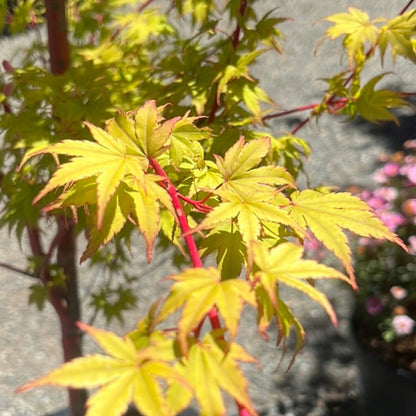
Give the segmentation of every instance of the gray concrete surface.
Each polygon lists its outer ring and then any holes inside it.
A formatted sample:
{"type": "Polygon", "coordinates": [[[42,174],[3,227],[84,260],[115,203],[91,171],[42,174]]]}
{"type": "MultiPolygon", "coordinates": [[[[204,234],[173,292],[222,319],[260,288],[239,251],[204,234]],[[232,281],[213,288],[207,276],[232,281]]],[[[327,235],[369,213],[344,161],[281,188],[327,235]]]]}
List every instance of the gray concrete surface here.
{"type": "MultiPolygon", "coordinates": [[[[282,350],[275,348],[273,330],[269,343],[264,343],[250,325],[244,327],[241,335],[248,350],[261,358],[261,368],[248,368],[247,373],[250,381],[253,400],[262,415],[310,416],[341,415],[355,416],[359,415],[358,400],[360,391],[348,333],[348,320],[350,304],[350,293],[347,288],[325,282],[324,286],[339,315],[340,323],[337,329],[332,328],[325,314],[315,305],[303,298],[288,292],[290,301],[307,331],[307,346],[287,375],[284,364],[275,372],[282,350]]],[[[13,393],[14,388],[59,365],[61,353],[56,337],[59,323],[49,306],[41,314],[32,306],[27,306],[29,279],[0,268],[0,416],[65,415],[66,391],[53,388],[43,388],[19,395],[13,393]]],[[[372,18],[395,15],[403,6],[406,1],[396,0],[322,0],[318,1],[304,0],[269,0],[261,3],[262,8],[278,7],[277,14],[295,19],[279,27],[287,39],[283,44],[285,55],[266,55],[263,62],[256,69],[256,75],[262,79],[262,85],[277,102],[287,109],[315,102],[320,98],[324,85],[318,78],[326,77],[347,66],[342,60],[340,45],[325,42],[314,57],[314,49],[328,26],[320,20],[329,14],[345,11],[350,6],[366,9],[372,18]]],[[[308,126],[299,133],[312,146],[312,155],[306,166],[311,186],[368,183],[378,155],[396,146],[398,141],[415,136],[415,120],[410,113],[402,113],[401,118],[404,124],[402,128],[376,127],[360,122],[346,124],[340,119],[324,117],[318,126],[308,126]]],[[[125,327],[111,325],[112,329],[120,333],[132,327],[141,311],[145,310],[148,300],[156,296],[153,284],[172,270],[167,260],[158,270],[142,274],[137,284],[137,290],[143,302],[137,311],[127,314],[125,327]]],[[[0,230],[0,258],[5,262],[24,265],[25,244],[22,248],[5,230],[0,230]]],[[[414,90],[415,80],[414,66],[400,60],[399,65],[394,69],[396,76],[386,77],[384,82],[409,91],[414,90]]],[[[0,40],[0,58],[10,57],[15,49],[23,47],[24,37],[16,41],[0,40]]],[[[274,133],[287,131],[303,117],[296,117],[274,120],[271,124],[274,133]]],[[[146,270],[140,244],[133,267],[140,271],[146,270]]],[[[80,274],[84,290],[94,277],[86,268],[82,268],[80,274]]],[[[87,341],[86,350],[91,351],[95,348],[87,341]]],[[[375,74],[370,71],[364,75],[369,78],[375,74]]],[[[247,321],[252,323],[253,316],[246,316],[247,321]]],[[[229,414],[236,414],[231,405],[229,414]]],[[[106,326],[102,319],[97,325],[106,326]]]]}

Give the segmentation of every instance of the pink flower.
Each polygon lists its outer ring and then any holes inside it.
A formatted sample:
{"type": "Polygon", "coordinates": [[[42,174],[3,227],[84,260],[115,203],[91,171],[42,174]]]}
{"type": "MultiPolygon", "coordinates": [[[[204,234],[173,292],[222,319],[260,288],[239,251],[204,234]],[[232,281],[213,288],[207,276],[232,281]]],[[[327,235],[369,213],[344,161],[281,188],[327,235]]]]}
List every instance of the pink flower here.
{"type": "Polygon", "coordinates": [[[407,176],[407,177],[412,184],[416,184],[416,164],[414,163],[413,163],[402,167],[400,173],[403,175],[407,176]]]}
{"type": "Polygon", "coordinates": [[[411,334],[414,328],[416,323],[413,319],[406,315],[396,315],[393,319],[392,321],[392,325],[397,335],[406,335],[411,334]]]}
{"type": "Polygon", "coordinates": [[[386,205],[386,200],[383,198],[379,196],[372,196],[366,201],[369,206],[375,210],[378,210],[385,207],[386,205]]]}
{"type": "Polygon", "coordinates": [[[391,232],[395,232],[399,226],[400,226],[406,223],[406,219],[400,214],[395,212],[379,212],[380,218],[391,232]]]}
{"type": "Polygon", "coordinates": [[[374,196],[382,198],[386,201],[390,202],[396,199],[398,195],[398,191],[396,188],[390,187],[380,187],[374,191],[374,196]]]}
{"type": "Polygon", "coordinates": [[[408,240],[409,245],[408,246],[408,250],[409,254],[414,255],[416,255],[416,235],[413,235],[409,237],[408,240]]]}
{"type": "Polygon", "coordinates": [[[390,291],[394,298],[398,300],[401,300],[407,297],[407,290],[400,286],[394,286],[392,287],[391,287],[390,291]]]}
{"type": "Polygon", "coordinates": [[[369,314],[372,315],[377,315],[382,311],[383,307],[382,303],[380,298],[373,296],[375,297],[370,297],[366,299],[365,304],[366,309],[369,314]]]}
{"type": "Polygon", "coordinates": [[[383,171],[380,169],[381,170],[377,170],[373,175],[373,180],[377,183],[383,184],[384,183],[387,181],[387,178],[383,171]]]}
{"type": "Polygon", "coordinates": [[[383,174],[388,177],[393,177],[398,175],[400,171],[400,165],[397,163],[391,162],[387,162],[382,169],[383,174]]]}

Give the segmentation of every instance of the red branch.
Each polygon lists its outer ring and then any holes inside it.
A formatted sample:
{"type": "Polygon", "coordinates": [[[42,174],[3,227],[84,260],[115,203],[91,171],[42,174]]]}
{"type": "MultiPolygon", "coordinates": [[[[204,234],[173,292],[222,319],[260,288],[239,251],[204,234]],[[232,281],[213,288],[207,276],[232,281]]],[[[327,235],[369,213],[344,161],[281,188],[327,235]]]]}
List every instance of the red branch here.
{"type": "Polygon", "coordinates": [[[184,236],[185,241],[187,245],[191,260],[194,267],[203,267],[202,262],[199,255],[197,247],[193,238],[191,234],[190,235],[191,230],[188,223],[187,218],[179,199],[179,196],[175,187],[171,182],[169,178],[166,173],[156,160],[157,159],[150,159],[150,163],[157,174],[164,178],[164,181],[159,182],[164,186],[170,197],[176,214],[177,220],[184,236]]]}

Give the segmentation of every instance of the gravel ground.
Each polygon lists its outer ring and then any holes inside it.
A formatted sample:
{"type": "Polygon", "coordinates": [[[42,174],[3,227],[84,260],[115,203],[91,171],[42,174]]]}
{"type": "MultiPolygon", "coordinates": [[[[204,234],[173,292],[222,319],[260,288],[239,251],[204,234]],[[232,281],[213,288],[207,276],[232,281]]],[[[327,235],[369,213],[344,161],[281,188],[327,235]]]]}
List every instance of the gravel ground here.
{"type": "MultiPolygon", "coordinates": [[[[269,343],[263,342],[252,328],[252,315],[243,315],[248,324],[242,329],[241,337],[247,349],[261,360],[261,368],[248,367],[246,373],[249,379],[252,398],[262,416],[360,416],[360,387],[352,351],[348,324],[351,305],[351,294],[349,289],[336,283],[321,284],[336,308],[339,320],[338,328],[334,328],[321,310],[304,297],[288,292],[287,298],[307,331],[307,345],[287,374],[288,355],[277,369],[281,356],[281,348],[276,348],[274,342],[276,335],[272,329],[269,343]]],[[[4,269],[0,269],[0,328],[0,416],[66,416],[66,393],[60,389],[44,388],[18,395],[13,394],[14,388],[59,365],[61,358],[60,346],[56,339],[58,323],[50,307],[39,313],[27,301],[31,281],[4,269]]],[[[318,21],[331,13],[346,11],[348,5],[368,10],[372,19],[380,15],[394,16],[406,2],[399,0],[380,0],[371,2],[355,0],[321,0],[317,2],[306,0],[293,0],[289,2],[272,0],[261,3],[265,10],[277,5],[279,15],[294,17],[294,22],[282,24],[280,28],[288,40],[284,43],[285,57],[266,55],[264,61],[256,69],[257,75],[264,81],[263,85],[276,101],[283,103],[287,109],[315,102],[320,97],[324,84],[318,79],[332,74],[346,65],[340,58],[340,48],[324,42],[315,59],[312,51],[324,34],[324,25],[318,21]]],[[[312,155],[306,166],[310,186],[316,186],[324,183],[328,185],[367,184],[378,155],[397,147],[400,141],[415,136],[415,117],[408,113],[401,113],[402,127],[375,127],[359,121],[351,124],[343,124],[341,120],[324,117],[318,126],[305,127],[300,136],[307,139],[312,148],[312,155]]],[[[136,284],[140,299],[139,309],[126,315],[125,326],[111,324],[110,328],[120,334],[132,327],[151,299],[157,296],[153,284],[173,270],[167,259],[156,269],[145,266],[142,245],[139,241],[134,258],[133,268],[139,271],[140,276],[136,284]]],[[[24,241],[21,246],[4,230],[0,230],[0,260],[13,264],[24,265],[24,253],[28,252],[24,241]]],[[[414,67],[404,63],[396,67],[395,86],[411,92],[414,84],[414,67]]],[[[24,47],[26,36],[13,41],[7,40],[0,41],[0,59],[10,58],[16,48],[24,47]]],[[[80,272],[83,296],[97,277],[97,273],[82,268],[80,272]]],[[[272,127],[275,132],[286,131],[300,120],[295,117],[282,120],[274,120],[272,127]]],[[[86,352],[94,351],[94,346],[86,339],[86,352]]],[[[85,304],[84,318],[88,321],[89,311],[85,304]]],[[[95,325],[104,327],[105,323],[99,320],[95,325]]],[[[229,414],[235,414],[231,404],[229,414]]],[[[375,76],[369,72],[366,77],[375,76]]]]}

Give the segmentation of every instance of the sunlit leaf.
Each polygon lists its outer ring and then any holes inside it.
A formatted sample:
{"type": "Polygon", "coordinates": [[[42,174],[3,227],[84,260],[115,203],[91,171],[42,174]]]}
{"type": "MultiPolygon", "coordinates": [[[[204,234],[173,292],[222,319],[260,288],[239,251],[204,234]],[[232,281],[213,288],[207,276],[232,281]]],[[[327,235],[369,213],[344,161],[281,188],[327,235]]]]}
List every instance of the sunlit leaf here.
{"type": "Polygon", "coordinates": [[[371,208],[364,202],[348,193],[323,193],[314,190],[294,191],[291,196],[292,204],[284,208],[298,223],[310,229],[317,239],[321,242],[341,260],[354,284],[355,282],[351,257],[351,251],[349,247],[347,237],[344,230],[348,230],[360,236],[386,239],[404,247],[402,241],[385,226],[374,214],[371,208]]]}
{"type": "MultiPolygon", "coordinates": [[[[161,384],[162,380],[166,383],[182,383],[187,389],[192,390],[185,378],[167,362],[160,358],[157,352],[158,346],[154,337],[148,347],[137,350],[132,339],[128,336],[121,338],[110,332],[97,329],[84,324],[78,324],[85,331],[107,352],[110,356],[92,355],[75,359],[54,370],[42,377],[19,388],[19,392],[46,385],[53,385],[77,388],[87,388],[98,387],[98,390],[88,399],[86,416],[96,416],[101,415],[120,416],[126,411],[129,404],[134,403],[139,411],[144,415],[168,414],[167,402],[161,384]]],[[[162,349],[166,348],[163,341],[162,349]]]]}
{"type": "Polygon", "coordinates": [[[244,303],[248,303],[255,306],[255,300],[254,293],[247,281],[236,279],[221,280],[220,272],[214,268],[203,269],[203,268],[188,269],[181,273],[170,277],[175,283],[172,288],[170,294],[161,308],[159,319],[162,320],[180,308],[182,308],[178,326],[178,338],[184,352],[188,351],[187,338],[190,333],[213,307],[217,308],[224,320],[227,328],[233,338],[237,335],[238,324],[244,303]]]}
{"type": "Polygon", "coordinates": [[[416,10],[412,9],[388,21],[385,26],[381,27],[378,41],[382,60],[383,62],[386,50],[390,45],[393,59],[394,62],[397,56],[397,55],[402,56],[415,62],[416,62],[416,54],[414,45],[411,40],[416,36],[416,10]]]}

